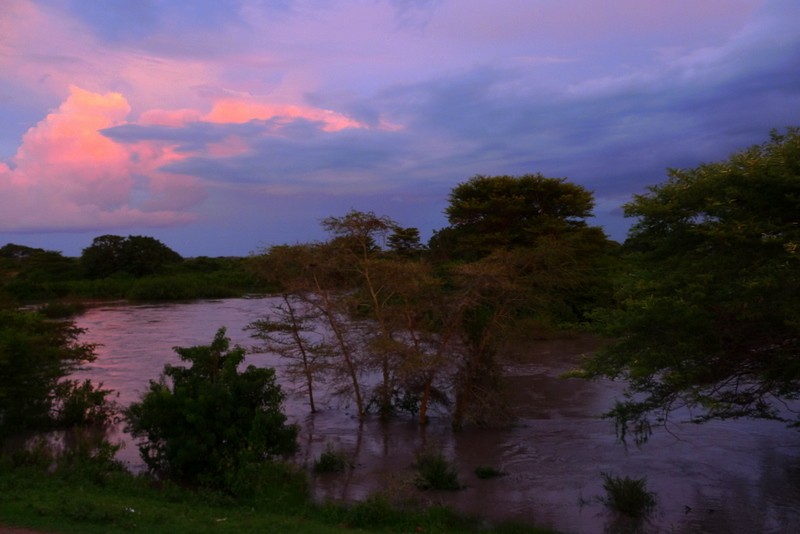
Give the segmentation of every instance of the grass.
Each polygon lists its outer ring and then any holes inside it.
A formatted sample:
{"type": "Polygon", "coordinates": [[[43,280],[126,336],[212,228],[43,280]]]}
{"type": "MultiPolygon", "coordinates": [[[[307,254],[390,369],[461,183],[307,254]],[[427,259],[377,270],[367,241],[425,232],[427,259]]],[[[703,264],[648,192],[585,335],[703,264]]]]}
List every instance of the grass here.
{"type": "Polygon", "coordinates": [[[287,532],[325,534],[351,529],[363,532],[401,532],[452,533],[489,532],[515,534],[524,532],[543,533],[548,531],[517,524],[500,525],[490,530],[479,527],[480,522],[443,508],[414,509],[396,508],[384,497],[376,495],[352,506],[313,503],[303,491],[303,475],[287,468],[277,469],[258,492],[245,498],[235,498],[221,493],[190,489],[144,476],[135,476],[122,469],[93,465],[92,460],[76,461],[51,473],[46,466],[47,454],[40,454],[26,458],[0,458],[0,525],[32,528],[45,532],[64,534],[142,532],[153,534],[181,532],[206,533],[234,532],[241,533],[287,532]]]}
{"type": "Polygon", "coordinates": [[[606,497],[601,499],[607,506],[633,518],[640,518],[649,515],[656,506],[656,499],[655,494],[647,490],[646,476],[636,480],[628,477],[623,478],[602,473],[604,481],[603,486],[606,492],[606,497]]]}

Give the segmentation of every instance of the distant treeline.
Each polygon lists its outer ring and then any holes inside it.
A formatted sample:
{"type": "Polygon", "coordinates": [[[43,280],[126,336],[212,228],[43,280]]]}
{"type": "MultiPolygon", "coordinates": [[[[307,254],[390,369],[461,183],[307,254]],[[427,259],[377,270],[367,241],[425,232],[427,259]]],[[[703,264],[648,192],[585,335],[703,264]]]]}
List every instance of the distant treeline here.
{"type": "Polygon", "coordinates": [[[146,300],[177,300],[232,297],[254,292],[264,292],[270,289],[262,284],[245,268],[246,258],[226,257],[208,257],[184,258],[153,237],[104,235],[94,239],[92,245],[83,250],[80,258],[67,257],[58,252],[8,243],[0,249],[0,298],[10,302],[26,303],[56,300],[115,299],[146,300]]]}

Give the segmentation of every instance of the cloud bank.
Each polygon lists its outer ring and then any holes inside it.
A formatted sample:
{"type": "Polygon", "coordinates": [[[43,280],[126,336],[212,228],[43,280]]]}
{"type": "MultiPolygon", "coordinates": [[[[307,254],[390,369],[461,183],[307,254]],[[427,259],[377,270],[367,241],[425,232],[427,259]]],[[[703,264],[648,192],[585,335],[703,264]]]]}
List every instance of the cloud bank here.
{"type": "Polygon", "coordinates": [[[620,205],[651,184],[664,180],[666,167],[686,167],[727,157],[733,151],[765,140],[770,130],[800,123],[800,3],[789,0],[688,0],[646,5],[633,0],[541,2],[514,0],[398,0],[309,2],[305,0],[171,3],[127,2],[105,9],[77,0],[7,0],[0,22],[0,232],[45,236],[54,232],[100,233],[142,230],[174,239],[196,253],[245,253],[261,242],[286,242],[317,237],[309,229],[321,218],[353,207],[387,214],[426,233],[447,223],[442,214],[450,188],[476,174],[520,174],[534,172],[570,179],[596,192],[596,221],[621,240],[628,223],[621,218],[620,205]]]}

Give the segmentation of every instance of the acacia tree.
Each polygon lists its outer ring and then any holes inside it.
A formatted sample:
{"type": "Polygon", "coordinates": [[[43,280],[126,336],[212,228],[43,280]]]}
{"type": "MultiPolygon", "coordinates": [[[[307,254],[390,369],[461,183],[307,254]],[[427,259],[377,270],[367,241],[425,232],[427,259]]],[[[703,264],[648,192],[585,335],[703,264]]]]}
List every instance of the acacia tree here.
{"type": "Polygon", "coordinates": [[[440,255],[459,260],[477,260],[498,249],[509,249],[532,246],[544,235],[563,237],[576,234],[587,240],[605,242],[605,237],[599,228],[587,226],[586,219],[592,216],[594,202],[592,193],[579,185],[570,183],[562,178],[550,178],[537,174],[527,174],[520,176],[490,176],[478,175],[456,186],[451,192],[446,210],[450,226],[439,232],[431,244],[440,255]]]}
{"type": "Polygon", "coordinates": [[[361,310],[376,323],[377,331],[369,341],[369,350],[381,374],[381,383],[378,387],[376,396],[380,413],[383,418],[387,418],[392,412],[392,394],[394,378],[392,359],[396,357],[400,343],[394,334],[388,315],[387,308],[394,295],[391,285],[386,284],[386,278],[378,276],[376,272],[382,269],[385,259],[380,257],[381,245],[398,225],[389,218],[378,216],[372,212],[361,212],[353,210],[342,217],[327,217],[321,224],[334,238],[331,242],[331,251],[338,262],[338,268],[353,275],[352,283],[357,292],[340,295],[355,299],[349,306],[354,310],[361,310]]]}
{"type": "MultiPolygon", "coordinates": [[[[293,346],[286,349],[295,351],[293,357],[300,355],[301,361],[300,365],[313,387],[313,382],[320,373],[331,379],[338,395],[353,397],[359,419],[363,419],[366,413],[361,377],[365,370],[365,365],[361,346],[362,332],[357,323],[351,320],[349,303],[344,290],[350,288],[347,280],[350,274],[341,270],[335,251],[327,244],[312,244],[308,245],[283,245],[270,248],[266,253],[251,259],[251,267],[258,276],[279,289],[281,296],[303,311],[293,317],[283,316],[285,328],[299,332],[306,329],[305,320],[315,323],[323,338],[311,346],[302,334],[293,339],[293,346]],[[309,365],[302,361],[304,351],[309,365]]],[[[261,325],[258,320],[250,325],[258,337],[271,335],[268,316],[261,325]]],[[[284,313],[279,310],[272,309],[273,313],[284,313]]]]}
{"type": "Polygon", "coordinates": [[[800,426],[800,419],[787,403],[800,397],[800,171],[800,130],[793,128],[783,135],[773,132],[770,141],[735,154],[727,160],[684,170],[670,169],[668,181],[652,187],[625,206],[625,215],[638,218],[625,244],[627,271],[620,277],[616,295],[618,306],[597,316],[616,342],[584,364],[584,376],[626,379],[630,396],[607,415],[616,419],[621,437],[631,428],[637,441],[646,440],[653,421],[664,424],[674,409],[689,407],[692,421],[741,417],[771,418],[800,426]]]}
{"type": "Polygon", "coordinates": [[[519,176],[477,176],[453,188],[446,211],[450,225],[436,233],[430,241],[431,256],[450,279],[452,316],[460,318],[461,354],[455,388],[454,426],[459,427],[469,420],[483,424],[495,424],[504,412],[498,391],[500,372],[496,359],[496,351],[505,334],[523,324],[549,328],[583,320],[587,311],[602,297],[606,274],[603,268],[612,248],[601,229],[586,224],[594,203],[591,192],[564,179],[546,178],[538,173],[519,176]]]}
{"type": "Polygon", "coordinates": [[[246,328],[253,331],[253,336],[263,341],[264,345],[255,349],[260,352],[265,351],[274,352],[289,362],[285,369],[290,380],[302,384],[302,388],[307,396],[311,412],[316,413],[315,389],[323,370],[322,357],[325,348],[321,340],[321,335],[317,330],[319,323],[319,313],[314,311],[300,299],[287,293],[281,293],[280,298],[282,303],[274,305],[270,316],[250,323],[246,328]]]}

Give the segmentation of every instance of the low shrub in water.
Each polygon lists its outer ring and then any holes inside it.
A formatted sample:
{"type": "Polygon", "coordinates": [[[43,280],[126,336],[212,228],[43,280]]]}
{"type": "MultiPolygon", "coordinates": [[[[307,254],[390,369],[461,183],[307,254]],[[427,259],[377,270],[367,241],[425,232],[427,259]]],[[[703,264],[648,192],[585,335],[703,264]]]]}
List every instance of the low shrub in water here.
{"type": "Polygon", "coordinates": [[[628,477],[623,478],[603,473],[602,476],[604,480],[603,486],[606,492],[606,497],[601,500],[609,507],[635,518],[646,516],[652,511],[656,504],[655,494],[646,489],[646,476],[636,480],[628,477]]]}
{"type": "Polygon", "coordinates": [[[417,455],[416,464],[418,473],[414,484],[421,489],[448,490],[452,491],[462,489],[462,485],[458,482],[458,474],[453,464],[446,459],[442,453],[424,452],[417,455]]]}
{"type": "Polygon", "coordinates": [[[352,466],[347,457],[342,451],[336,451],[331,444],[327,444],[326,449],[314,463],[313,470],[316,473],[336,473],[345,471],[347,468],[352,466]]]}
{"type": "Polygon", "coordinates": [[[491,466],[479,466],[475,468],[474,472],[477,477],[481,479],[488,479],[500,477],[504,476],[508,474],[491,466]]]}

